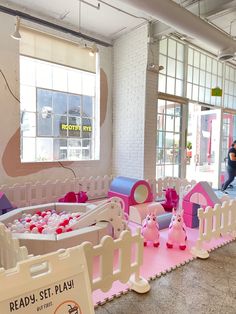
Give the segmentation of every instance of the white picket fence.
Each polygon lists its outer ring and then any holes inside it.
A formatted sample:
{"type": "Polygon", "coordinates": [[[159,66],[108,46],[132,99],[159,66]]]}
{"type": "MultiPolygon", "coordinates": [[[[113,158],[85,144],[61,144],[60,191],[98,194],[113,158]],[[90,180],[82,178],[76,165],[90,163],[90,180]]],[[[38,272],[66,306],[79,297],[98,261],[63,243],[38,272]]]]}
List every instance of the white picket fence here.
{"type": "Polygon", "coordinates": [[[4,224],[0,223],[0,267],[7,269],[11,268],[16,266],[17,262],[27,259],[29,258],[28,252],[26,247],[20,247],[18,239],[14,239],[11,232],[6,228],[4,224]]]}
{"type": "Polygon", "coordinates": [[[209,253],[203,248],[203,244],[206,240],[208,242],[223,235],[229,234],[236,235],[236,199],[227,201],[222,204],[223,205],[217,204],[213,208],[208,206],[205,210],[201,208],[198,210],[199,226],[199,234],[198,239],[195,246],[191,249],[192,254],[200,258],[209,258],[209,253]]]}
{"type": "Polygon", "coordinates": [[[76,192],[82,191],[86,191],[90,199],[94,199],[99,198],[106,197],[110,184],[112,180],[112,176],[106,175],[102,177],[93,177],[77,179],[67,179],[62,181],[58,180],[54,181],[47,181],[43,183],[42,182],[19,184],[15,184],[11,186],[3,185],[0,186],[0,191],[5,193],[10,202],[18,207],[23,207],[36,205],[41,204],[56,202],[68,192],[72,191],[76,192]]]}
{"type": "MultiPolygon", "coordinates": [[[[0,185],[0,191],[5,193],[11,203],[19,208],[29,206],[55,202],[60,198],[64,196],[67,192],[72,191],[76,192],[83,191],[87,192],[89,199],[96,199],[106,197],[113,177],[106,175],[102,177],[102,176],[77,179],[71,179],[51,181],[31,183],[31,182],[23,184],[15,184],[11,186],[5,185],[0,185]]],[[[188,182],[187,180],[183,179],[167,177],[167,178],[155,180],[147,180],[151,187],[155,199],[156,197],[160,198],[164,198],[164,193],[163,189],[167,187],[175,187],[178,193],[181,186],[185,186],[189,185],[193,186],[196,182],[194,181],[188,182]]]]}
{"type": "Polygon", "coordinates": [[[192,187],[193,186],[197,183],[195,180],[189,181],[186,179],[182,179],[175,177],[168,177],[164,178],[160,178],[156,180],[147,180],[151,187],[153,195],[155,200],[156,198],[160,199],[164,198],[165,194],[165,192],[164,190],[168,187],[174,187],[176,190],[178,194],[179,194],[181,187],[186,188],[184,187],[190,186],[192,187]]]}
{"type": "MultiPolygon", "coordinates": [[[[143,261],[143,238],[141,235],[141,229],[137,229],[137,233],[131,236],[131,232],[126,230],[122,232],[119,238],[115,240],[112,237],[108,236],[103,237],[99,245],[94,246],[89,242],[83,242],[82,247],[86,257],[92,291],[99,289],[103,291],[108,291],[111,287],[114,281],[118,280],[126,284],[129,280],[130,288],[139,293],[146,293],[150,288],[149,283],[138,274],[143,261]],[[94,268],[95,257],[99,258],[100,267],[100,271],[99,275],[95,277],[94,268]],[[116,254],[118,265],[115,265],[114,258],[115,253],[116,254]]],[[[16,267],[18,262],[31,258],[33,255],[29,255],[26,247],[20,247],[18,240],[13,238],[12,233],[2,224],[0,224],[0,268],[8,269],[11,268],[16,267]]]]}
{"type": "Polygon", "coordinates": [[[120,280],[123,284],[129,281],[131,289],[139,293],[144,293],[149,291],[150,287],[147,281],[141,277],[139,273],[143,260],[143,239],[141,235],[141,230],[137,229],[138,231],[136,235],[131,235],[130,231],[123,231],[119,239],[114,240],[109,236],[103,237],[100,244],[93,247],[91,243],[88,242],[82,243],[87,261],[87,263],[92,291],[99,289],[105,292],[110,289],[114,281],[120,280]],[[93,266],[95,258],[99,260],[99,274],[95,273],[93,266]],[[114,258],[115,254],[118,265],[115,264],[114,258]]]}

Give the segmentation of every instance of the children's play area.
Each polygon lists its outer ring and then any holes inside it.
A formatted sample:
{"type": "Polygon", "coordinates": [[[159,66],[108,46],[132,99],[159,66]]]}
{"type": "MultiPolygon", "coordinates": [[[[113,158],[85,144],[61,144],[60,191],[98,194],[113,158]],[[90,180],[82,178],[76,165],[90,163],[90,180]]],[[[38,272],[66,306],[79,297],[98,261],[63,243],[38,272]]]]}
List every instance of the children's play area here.
{"type": "Polygon", "coordinates": [[[211,251],[234,240],[236,233],[236,202],[225,195],[219,200],[208,181],[190,182],[176,178],[160,179],[152,182],[126,177],[106,177],[57,182],[57,191],[64,187],[65,195],[57,195],[54,184],[48,185],[46,195],[44,185],[22,187],[21,194],[9,188],[1,192],[0,240],[1,244],[0,259],[1,266],[0,273],[1,290],[0,305],[1,313],[35,313],[39,311],[46,313],[79,313],[93,314],[95,308],[131,290],[140,294],[147,293],[150,289],[149,282],[197,258],[205,259],[210,258],[211,251]],[[83,191],[84,202],[77,200],[83,191]],[[18,208],[17,203],[28,205],[18,208]],[[40,202],[41,195],[45,195],[44,201],[40,202]],[[37,199],[32,197],[35,193],[37,188],[37,199]],[[68,191],[73,185],[74,191],[68,191]],[[23,189],[29,189],[24,194],[23,189]],[[23,198],[26,194],[30,198],[23,198]]]}
{"type": "Polygon", "coordinates": [[[234,270],[236,225],[236,0],[39,0],[1,0],[0,5],[0,314],[134,314],[138,313],[169,314],[236,314],[236,274],[234,270]],[[223,256],[220,262],[213,257],[217,254],[223,256]]]}

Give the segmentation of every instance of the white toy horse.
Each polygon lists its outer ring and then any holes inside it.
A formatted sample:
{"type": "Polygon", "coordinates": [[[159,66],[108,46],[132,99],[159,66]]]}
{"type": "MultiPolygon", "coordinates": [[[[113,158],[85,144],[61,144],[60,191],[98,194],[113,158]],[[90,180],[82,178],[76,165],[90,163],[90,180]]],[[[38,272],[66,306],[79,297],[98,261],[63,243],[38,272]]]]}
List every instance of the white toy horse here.
{"type": "Polygon", "coordinates": [[[173,248],[173,244],[177,244],[181,250],[185,250],[186,248],[186,239],[187,241],[186,230],[185,225],[183,219],[183,211],[180,211],[176,212],[173,208],[173,214],[170,225],[169,226],[168,236],[168,240],[166,244],[167,248],[173,248]]]}
{"type": "Polygon", "coordinates": [[[152,242],[154,247],[158,247],[159,245],[159,226],[156,218],[156,214],[152,212],[147,215],[142,224],[142,228],[141,232],[144,238],[144,246],[146,246],[148,241],[152,242]]]}

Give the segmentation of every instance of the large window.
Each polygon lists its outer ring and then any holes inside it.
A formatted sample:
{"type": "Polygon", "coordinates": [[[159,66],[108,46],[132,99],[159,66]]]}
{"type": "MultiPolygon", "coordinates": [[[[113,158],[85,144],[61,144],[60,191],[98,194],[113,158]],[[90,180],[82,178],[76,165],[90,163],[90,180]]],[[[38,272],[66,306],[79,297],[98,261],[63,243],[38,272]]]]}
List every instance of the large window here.
{"type": "Polygon", "coordinates": [[[68,160],[87,160],[96,158],[95,150],[96,134],[96,108],[95,104],[96,88],[96,74],[41,60],[24,56],[20,56],[20,61],[21,103],[21,161],[26,162],[68,160]]]}
{"type": "Polygon", "coordinates": [[[183,96],[184,90],[184,45],[181,43],[174,40],[170,38],[165,39],[161,40],[160,45],[159,64],[165,67],[160,73],[159,76],[159,91],[162,92],[179,96],[183,96]]]}

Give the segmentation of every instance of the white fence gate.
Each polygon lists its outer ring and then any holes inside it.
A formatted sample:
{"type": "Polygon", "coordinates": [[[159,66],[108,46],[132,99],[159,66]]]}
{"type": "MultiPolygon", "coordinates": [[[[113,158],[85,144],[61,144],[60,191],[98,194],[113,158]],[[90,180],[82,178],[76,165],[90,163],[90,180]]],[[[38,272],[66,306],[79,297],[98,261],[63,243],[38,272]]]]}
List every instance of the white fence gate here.
{"type": "Polygon", "coordinates": [[[199,225],[199,234],[198,239],[196,243],[196,246],[192,247],[191,252],[194,255],[200,258],[209,258],[209,253],[203,247],[203,241],[210,241],[213,239],[229,233],[235,236],[236,230],[236,200],[231,200],[223,203],[222,205],[218,204],[215,205],[214,208],[208,207],[204,210],[201,207],[198,211],[199,225]]]}

